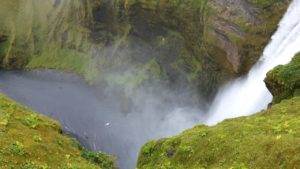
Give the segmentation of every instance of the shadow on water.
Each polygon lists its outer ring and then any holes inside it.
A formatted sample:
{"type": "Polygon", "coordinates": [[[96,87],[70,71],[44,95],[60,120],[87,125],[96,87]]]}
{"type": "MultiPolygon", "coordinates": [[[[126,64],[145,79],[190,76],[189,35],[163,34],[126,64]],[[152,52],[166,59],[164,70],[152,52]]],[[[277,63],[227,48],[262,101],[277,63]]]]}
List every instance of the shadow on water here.
{"type": "Polygon", "coordinates": [[[89,86],[80,78],[72,74],[62,73],[46,70],[44,71],[22,72],[0,72],[0,89],[3,93],[35,110],[58,120],[62,123],[65,131],[71,133],[86,147],[93,150],[97,150],[107,152],[117,156],[120,168],[123,169],[133,169],[135,165],[139,149],[147,141],[176,134],[187,128],[190,128],[201,121],[201,112],[198,107],[189,106],[185,106],[189,99],[180,95],[161,92],[159,97],[154,94],[142,93],[134,96],[130,103],[127,101],[124,102],[124,98],[121,93],[113,89],[105,90],[89,86]],[[135,105],[130,107],[127,105],[135,105]]]}

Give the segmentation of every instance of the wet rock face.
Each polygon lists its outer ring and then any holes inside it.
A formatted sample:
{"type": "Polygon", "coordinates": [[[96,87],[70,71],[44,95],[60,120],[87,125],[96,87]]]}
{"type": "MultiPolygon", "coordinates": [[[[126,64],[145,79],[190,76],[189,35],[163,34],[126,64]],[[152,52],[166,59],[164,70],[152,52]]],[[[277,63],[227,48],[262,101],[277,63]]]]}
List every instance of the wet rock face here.
{"type": "Polygon", "coordinates": [[[212,28],[211,35],[217,39],[216,44],[217,47],[225,51],[226,55],[225,56],[227,61],[229,62],[230,66],[235,73],[239,73],[242,60],[241,61],[242,56],[240,52],[240,48],[237,43],[230,38],[230,36],[234,36],[238,39],[244,39],[247,33],[243,28],[243,26],[249,27],[260,23],[260,19],[258,17],[260,11],[247,1],[243,0],[221,0],[215,0],[210,2],[212,7],[216,12],[216,14],[212,16],[211,22],[212,28]],[[236,20],[240,20],[244,21],[246,25],[240,25],[236,20]]]}
{"type": "Polygon", "coordinates": [[[117,1],[103,2],[99,9],[95,10],[96,21],[94,32],[93,34],[98,34],[98,39],[103,39],[103,35],[110,35],[107,39],[109,45],[114,44],[116,34],[122,37],[126,37],[120,45],[120,49],[122,49],[130,47],[129,53],[134,60],[144,63],[154,58],[158,61],[170,79],[175,83],[177,81],[195,84],[204,95],[209,96],[213,95],[216,88],[231,78],[247,72],[260,56],[262,51],[273,32],[277,28],[277,24],[287,7],[289,1],[269,1],[265,4],[258,1],[234,0],[215,0],[211,1],[201,0],[189,0],[180,2],[158,1],[150,0],[148,1],[138,0],[136,1],[117,1]]]}
{"type": "Polygon", "coordinates": [[[236,19],[241,17],[245,19],[245,21],[249,22],[250,23],[258,23],[259,21],[257,17],[257,16],[261,11],[248,1],[244,0],[213,0],[211,2],[214,7],[218,9],[218,13],[221,14],[222,17],[227,18],[236,19]]]}

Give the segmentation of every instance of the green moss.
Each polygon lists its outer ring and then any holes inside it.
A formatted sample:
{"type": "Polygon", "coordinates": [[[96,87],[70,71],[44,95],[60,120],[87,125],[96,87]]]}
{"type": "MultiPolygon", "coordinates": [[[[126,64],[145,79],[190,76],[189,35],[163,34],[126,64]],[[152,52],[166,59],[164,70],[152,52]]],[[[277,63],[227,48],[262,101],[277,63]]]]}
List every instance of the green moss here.
{"type": "Polygon", "coordinates": [[[52,68],[72,71],[84,75],[86,63],[89,62],[89,52],[91,44],[88,40],[90,32],[86,25],[92,21],[92,7],[93,3],[89,1],[85,2],[78,0],[67,0],[62,2],[55,6],[51,0],[47,0],[42,2],[32,0],[28,1],[17,0],[9,1],[5,0],[0,2],[0,17],[2,18],[0,22],[0,32],[8,37],[7,42],[5,44],[0,44],[0,56],[3,56],[3,67],[8,68],[24,68],[27,64],[27,68],[52,68]]]}
{"type": "MultiPolygon", "coordinates": [[[[65,135],[61,134],[61,129],[58,123],[44,116],[39,115],[9,99],[0,93],[0,168],[7,169],[11,168],[30,169],[37,169],[64,168],[69,169],[73,168],[84,169],[93,169],[100,168],[107,169],[114,168],[113,158],[107,155],[99,153],[101,158],[97,158],[97,163],[92,162],[81,155],[87,152],[80,149],[73,139],[65,135]]],[[[96,153],[90,153],[93,154],[99,155],[96,153]]]]}
{"type": "Polygon", "coordinates": [[[77,73],[81,75],[85,75],[85,72],[86,66],[89,60],[85,54],[77,51],[66,49],[52,47],[48,47],[50,48],[44,50],[42,54],[38,55],[35,55],[31,57],[29,62],[25,68],[32,69],[42,68],[47,69],[55,69],[67,71],[71,71],[77,73]]]}
{"type": "Polygon", "coordinates": [[[277,103],[284,99],[287,99],[297,95],[299,96],[298,92],[296,91],[300,89],[300,54],[299,54],[294,57],[294,58],[290,63],[286,65],[282,65],[278,66],[267,74],[267,78],[265,80],[267,86],[273,95],[274,96],[273,101],[273,103],[277,103]]]}
{"type": "Polygon", "coordinates": [[[9,148],[9,151],[15,155],[17,155],[21,156],[25,155],[24,146],[23,144],[17,141],[13,143],[12,143],[9,148]]]}
{"type": "Polygon", "coordinates": [[[34,114],[31,114],[27,116],[23,119],[23,123],[29,127],[32,128],[36,128],[38,126],[39,122],[38,116],[34,114]]]}
{"type": "Polygon", "coordinates": [[[116,168],[116,167],[113,160],[112,161],[111,157],[103,153],[99,152],[95,153],[97,152],[93,152],[85,150],[81,153],[81,155],[82,157],[99,166],[103,168],[104,169],[112,169],[116,168]]]}

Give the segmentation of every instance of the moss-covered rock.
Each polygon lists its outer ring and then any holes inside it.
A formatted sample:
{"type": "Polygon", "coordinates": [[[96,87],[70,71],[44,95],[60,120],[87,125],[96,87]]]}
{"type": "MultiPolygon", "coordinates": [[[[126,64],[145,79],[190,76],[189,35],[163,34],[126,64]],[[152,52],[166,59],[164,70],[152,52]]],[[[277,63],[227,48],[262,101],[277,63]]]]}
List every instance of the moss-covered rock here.
{"type": "Polygon", "coordinates": [[[274,97],[273,99],[273,103],[277,103],[284,99],[286,99],[290,98],[294,96],[299,96],[300,92],[299,93],[300,87],[300,54],[297,54],[294,58],[290,63],[286,65],[282,65],[278,66],[267,74],[267,79],[266,77],[265,82],[268,88],[271,92],[274,97]]]}
{"type": "Polygon", "coordinates": [[[55,121],[41,115],[39,115],[24,107],[16,103],[0,93],[0,168],[7,169],[11,168],[30,169],[64,168],[96,169],[102,168],[103,169],[111,169],[115,168],[114,163],[114,158],[111,157],[102,153],[93,153],[82,149],[76,141],[67,136],[62,133],[60,125],[55,121]]]}

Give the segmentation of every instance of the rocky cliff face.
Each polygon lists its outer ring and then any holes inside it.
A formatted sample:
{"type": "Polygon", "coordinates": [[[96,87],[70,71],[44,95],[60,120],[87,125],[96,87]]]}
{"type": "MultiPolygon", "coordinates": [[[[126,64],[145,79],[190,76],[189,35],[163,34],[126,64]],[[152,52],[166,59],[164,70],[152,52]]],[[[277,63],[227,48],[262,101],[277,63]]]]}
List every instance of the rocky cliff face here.
{"type": "MultiPolygon", "coordinates": [[[[241,0],[237,1],[223,0],[214,1],[200,0],[176,1],[151,1],[128,1],[106,2],[96,12],[96,25],[103,25],[107,20],[108,16],[114,16],[112,20],[121,25],[116,28],[111,34],[118,32],[122,34],[126,34],[126,38],[119,44],[119,48],[123,49],[129,46],[130,52],[130,58],[144,64],[150,60],[155,59],[164,71],[173,82],[184,81],[195,84],[206,97],[213,94],[216,88],[225,81],[247,71],[259,57],[264,47],[277,26],[278,22],[285,10],[289,1],[247,1],[241,0]],[[117,28],[129,28],[124,31],[117,28]]],[[[103,29],[94,32],[104,32],[107,30],[103,29]]],[[[125,50],[117,50],[115,54],[119,52],[125,50]]],[[[96,39],[101,39],[101,35],[96,39]]]]}
{"type": "Polygon", "coordinates": [[[144,74],[142,79],[163,79],[173,84],[192,84],[207,98],[211,97],[219,86],[229,79],[244,73],[255,63],[265,45],[276,28],[278,22],[287,7],[289,0],[283,1],[267,0],[261,1],[253,0],[249,1],[243,0],[234,1],[230,0],[189,0],[185,1],[151,0],[99,0],[95,1],[65,0],[48,1],[41,3],[32,0],[24,2],[19,0],[9,1],[1,1],[1,18],[12,18],[1,20],[0,33],[8,37],[6,42],[1,42],[2,67],[9,68],[54,68],[74,71],[83,75],[90,80],[98,79],[103,75],[111,72],[118,73],[129,72],[136,77],[142,77],[137,75],[142,69],[144,74]]]}

